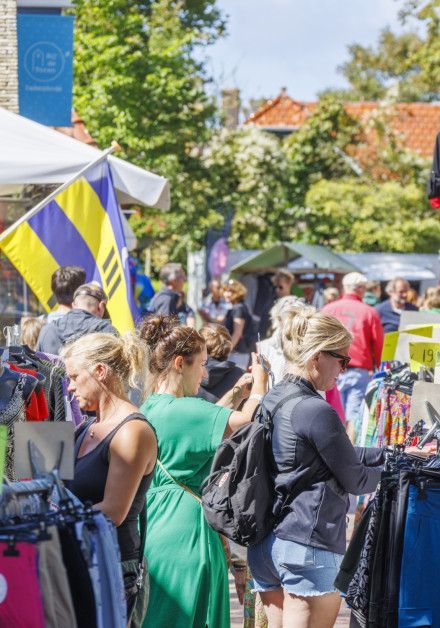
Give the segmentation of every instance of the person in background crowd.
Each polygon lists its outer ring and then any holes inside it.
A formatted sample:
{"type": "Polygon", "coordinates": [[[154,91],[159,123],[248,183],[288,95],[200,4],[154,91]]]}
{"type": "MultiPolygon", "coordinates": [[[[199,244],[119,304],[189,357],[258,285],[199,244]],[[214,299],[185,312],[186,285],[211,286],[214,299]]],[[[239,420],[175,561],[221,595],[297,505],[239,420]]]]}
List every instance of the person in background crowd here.
{"type": "Polygon", "coordinates": [[[401,315],[403,311],[417,311],[418,307],[407,302],[407,296],[410,285],[408,281],[402,278],[394,278],[386,285],[386,292],[389,296],[389,299],[375,306],[380,317],[384,331],[387,332],[397,331],[399,327],[401,315]]]}
{"type": "Polygon", "coordinates": [[[210,324],[212,325],[202,327],[199,332],[201,336],[205,341],[208,357],[205,367],[207,376],[203,378],[197,396],[213,403],[215,403],[232,389],[245,372],[233,362],[229,358],[232,346],[232,342],[230,334],[224,326],[217,324],[210,324]]]}
{"type": "MultiPolygon", "coordinates": [[[[260,355],[267,359],[273,374],[273,383],[276,384],[282,380],[285,374],[286,366],[286,359],[284,354],[282,341],[283,337],[283,327],[292,310],[304,307],[304,303],[299,298],[292,296],[280,298],[272,308],[270,312],[272,327],[274,331],[271,337],[260,342],[257,348],[260,355]]],[[[340,394],[336,385],[333,388],[326,391],[322,391],[323,396],[337,412],[342,422],[345,423],[345,415],[340,394]]]]}
{"type": "Polygon", "coordinates": [[[418,306],[419,296],[418,292],[414,289],[410,288],[407,293],[407,303],[413,305],[417,307],[418,306]]]}
{"type": "Polygon", "coordinates": [[[271,327],[273,331],[271,336],[261,341],[257,348],[258,353],[264,356],[269,363],[274,377],[274,384],[278,383],[283,377],[286,364],[282,348],[282,333],[283,321],[288,312],[293,308],[300,307],[304,305],[301,300],[294,296],[284,296],[277,300],[270,311],[271,327]]]}
{"type": "Polygon", "coordinates": [[[287,269],[280,268],[275,274],[272,278],[272,282],[274,286],[275,290],[275,297],[280,298],[284,296],[294,295],[300,298],[304,296],[303,290],[295,281],[295,276],[287,269]]]}
{"type": "Polygon", "coordinates": [[[58,305],[57,309],[51,312],[47,316],[47,322],[51,323],[71,310],[74,296],[75,290],[86,282],[86,273],[83,267],[73,266],[60,266],[53,274],[51,280],[51,288],[58,305]]]}
{"type": "Polygon", "coordinates": [[[20,340],[21,344],[28,346],[30,349],[35,350],[38,342],[39,335],[46,322],[44,319],[37,317],[23,317],[20,322],[20,340]]]}
{"type": "Polygon", "coordinates": [[[323,294],[324,300],[324,304],[330,303],[339,299],[340,298],[340,294],[339,290],[335,287],[330,286],[330,287],[324,289],[323,294]]]}
{"type": "Polygon", "coordinates": [[[165,315],[177,315],[178,305],[183,289],[186,276],[181,264],[169,262],[160,270],[159,277],[163,285],[159,292],[155,294],[150,303],[148,309],[149,313],[159,313],[165,315]]]}
{"type": "Polygon", "coordinates": [[[187,304],[186,299],[185,291],[181,291],[179,297],[177,305],[177,316],[181,323],[189,326],[190,327],[195,327],[196,323],[194,310],[187,304]]]}
{"type": "Polygon", "coordinates": [[[381,286],[380,281],[371,280],[366,282],[366,290],[363,298],[363,302],[370,306],[374,306],[380,302],[381,296],[381,286]]]}
{"type": "Polygon", "coordinates": [[[203,299],[202,305],[198,311],[201,317],[205,323],[222,323],[226,315],[228,308],[228,304],[223,300],[221,283],[218,279],[214,279],[209,282],[208,286],[209,292],[208,296],[203,299]]]}
{"type": "Polygon", "coordinates": [[[279,269],[275,274],[272,279],[273,284],[275,289],[275,293],[277,298],[288,296],[291,294],[291,289],[294,283],[294,278],[293,274],[286,269],[279,269]]]}
{"type": "Polygon", "coordinates": [[[380,363],[384,336],[380,318],[374,308],[362,302],[366,287],[367,280],[365,276],[356,272],[345,275],[342,281],[344,293],[341,299],[323,307],[322,312],[335,317],[349,330],[353,337],[353,341],[350,348],[350,363],[340,375],[337,385],[342,398],[347,424],[347,430],[353,440],[355,423],[359,418],[360,409],[369,380],[371,371],[379,367],[380,363]]]}
{"type": "Polygon", "coordinates": [[[139,587],[135,584],[140,576],[139,562],[143,552],[138,526],[138,517],[145,507],[146,494],[151,482],[157,456],[157,444],[154,431],[145,417],[128,399],[125,392],[128,386],[134,386],[137,374],[144,369],[145,361],[145,347],[136,336],[127,333],[123,338],[96,332],[83,337],[64,348],[62,355],[65,360],[66,371],[70,381],[67,391],[74,395],[82,411],[95,413],[96,418],[81,425],[75,433],[75,463],[74,478],[69,488],[82,502],[91,501],[94,507],[107,515],[117,527],[118,538],[126,590],[127,616],[133,620],[127,624],[133,627],[140,625],[145,614],[148,600],[148,582],[145,571],[139,587]]]}
{"type": "Polygon", "coordinates": [[[419,297],[419,301],[418,306],[421,310],[426,310],[428,306],[428,301],[436,294],[438,287],[439,286],[429,286],[425,291],[424,295],[419,297]]]}
{"type": "MultiPolygon", "coordinates": [[[[207,351],[204,339],[196,330],[179,324],[172,317],[150,316],[141,321],[140,334],[150,351],[148,388],[151,392],[141,410],[153,424],[158,440],[158,461],[151,488],[147,495],[148,529],[146,552],[149,566],[151,587],[150,602],[143,628],[229,628],[229,597],[226,559],[219,535],[208,526],[200,503],[200,486],[209,473],[214,455],[223,438],[250,421],[266,390],[267,376],[256,355],[252,356],[252,387],[250,391],[245,380],[241,389],[232,391],[230,402],[234,397],[234,407],[247,398],[240,412],[195,397],[206,372],[207,351]]],[[[220,403],[227,405],[224,397],[220,403]]]]}
{"type": "Polygon", "coordinates": [[[331,628],[336,620],[342,598],[333,585],[346,548],[346,517],[349,493],[359,495],[374,491],[380,479],[385,449],[353,448],[337,414],[317,391],[331,389],[350,361],[349,350],[352,337],[342,323],[329,315],[304,306],[290,311],[283,325],[283,348],[288,367],[286,377],[269,391],[263,402],[270,413],[284,397],[295,395],[273,414],[272,446],[275,462],[274,478],[275,492],[273,512],[278,517],[274,530],[260,543],[248,549],[248,558],[255,589],[260,594],[271,627],[331,628]]]}
{"type": "Polygon", "coordinates": [[[55,354],[59,353],[63,345],[76,340],[84,335],[96,332],[104,332],[118,335],[117,331],[112,325],[109,319],[103,318],[106,313],[107,296],[101,287],[94,283],[81,285],[75,292],[72,307],[68,313],[43,327],[38,338],[37,350],[44,353],[55,354]]]}
{"type": "Polygon", "coordinates": [[[440,288],[436,286],[429,292],[429,296],[425,299],[422,310],[432,313],[440,314],[440,288]]]}
{"type": "Polygon", "coordinates": [[[242,369],[246,370],[248,366],[250,355],[254,341],[253,334],[253,320],[247,306],[244,301],[247,291],[244,285],[237,280],[231,278],[223,288],[223,294],[226,302],[231,304],[231,308],[227,312],[223,324],[231,335],[232,345],[232,352],[229,358],[238,365],[242,369]]]}

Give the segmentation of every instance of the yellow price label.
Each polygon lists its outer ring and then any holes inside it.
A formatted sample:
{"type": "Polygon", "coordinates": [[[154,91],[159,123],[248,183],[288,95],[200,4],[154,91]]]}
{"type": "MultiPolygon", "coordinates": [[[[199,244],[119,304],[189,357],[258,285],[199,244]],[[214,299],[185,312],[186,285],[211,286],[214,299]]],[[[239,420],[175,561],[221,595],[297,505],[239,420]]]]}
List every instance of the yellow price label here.
{"type": "Polygon", "coordinates": [[[438,362],[438,354],[440,351],[440,343],[425,343],[409,343],[409,349],[411,364],[411,370],[418,371],[421,365],[430,368],[435,368],[438,362]]]}

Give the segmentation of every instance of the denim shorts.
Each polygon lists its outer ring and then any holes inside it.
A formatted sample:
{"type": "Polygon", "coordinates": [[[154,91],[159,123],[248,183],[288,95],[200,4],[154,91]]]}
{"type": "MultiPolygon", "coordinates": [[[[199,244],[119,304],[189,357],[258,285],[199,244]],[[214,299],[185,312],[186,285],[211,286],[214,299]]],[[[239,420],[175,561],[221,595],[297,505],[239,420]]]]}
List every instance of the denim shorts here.
{"type": "Polygon", "coordinates": [[[338,591],[334,588],[334,581],[339,570],[343,555],[295,542],[277,538],[274,533],[270,533],[261,543],[248,549],[248,560],[254,583],[254,592],[265,592],[282,588],[289,593],[299,596],[306,597],[316,596],[338,591]]]}

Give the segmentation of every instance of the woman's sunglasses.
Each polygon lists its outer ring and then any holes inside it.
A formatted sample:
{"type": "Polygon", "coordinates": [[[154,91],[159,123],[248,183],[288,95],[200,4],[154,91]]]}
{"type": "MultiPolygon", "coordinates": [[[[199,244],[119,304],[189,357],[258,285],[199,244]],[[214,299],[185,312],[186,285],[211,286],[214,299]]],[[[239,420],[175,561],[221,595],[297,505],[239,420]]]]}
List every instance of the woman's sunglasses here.
{"type": "Polygon", "coordinates": [[[351,360],[351,356],[344,356],[335,352],[331,351],[324,351],[322,352],[333,357],[339,360],[342,369],[345,370],[348,366],[351,360]]]}

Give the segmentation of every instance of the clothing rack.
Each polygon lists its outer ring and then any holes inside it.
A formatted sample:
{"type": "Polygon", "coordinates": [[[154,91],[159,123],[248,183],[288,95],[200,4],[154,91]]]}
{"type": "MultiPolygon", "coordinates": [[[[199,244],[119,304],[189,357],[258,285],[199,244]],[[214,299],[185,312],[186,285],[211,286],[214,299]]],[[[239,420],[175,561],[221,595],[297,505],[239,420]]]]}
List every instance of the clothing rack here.
{"type": "Polygon", "coordinates": [[[30,625],[34,628],[55,628],[59,626],[89,628],[112,626],[116,628],[126,628],[127,620],[124,599],[124,586],[116,530],[114,526],[101,512],[94,510],[90,504],[83,505],[68,492],[59,478],[58,471],[55,469],[41,477],[27,481],[6,483],[0,496],[0,571],[9,584],[0,608],[0,626],[13,625],[30,625]],[[18,581],[26,582],[26,586],[20,586],[18,581]]]}

